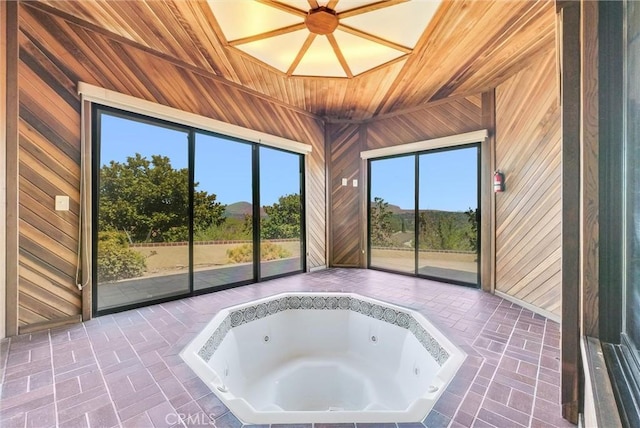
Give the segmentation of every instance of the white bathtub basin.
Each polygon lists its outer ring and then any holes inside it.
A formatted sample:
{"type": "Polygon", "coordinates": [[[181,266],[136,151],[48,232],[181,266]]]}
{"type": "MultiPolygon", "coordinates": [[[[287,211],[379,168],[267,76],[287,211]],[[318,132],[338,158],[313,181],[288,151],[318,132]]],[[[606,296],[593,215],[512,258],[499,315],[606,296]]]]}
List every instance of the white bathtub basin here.
{"type": "Polygon", "coordinates": [[[368,422],[417,422],[423,420],[466,356],[420,314],[410,310],[358,295],[345,293],[287,293],[228,308],[218,313],[199,335],[182,351],[181,356],[198,375],[240,420],[249,424],[368,422]]]}

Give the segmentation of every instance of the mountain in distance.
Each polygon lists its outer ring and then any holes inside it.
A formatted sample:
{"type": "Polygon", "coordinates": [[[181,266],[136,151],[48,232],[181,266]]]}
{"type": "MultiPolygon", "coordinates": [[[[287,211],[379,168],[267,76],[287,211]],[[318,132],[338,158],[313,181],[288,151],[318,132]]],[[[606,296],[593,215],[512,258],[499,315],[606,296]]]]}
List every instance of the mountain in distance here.
{"type": "MultiPolygon", "coordinates": [[[[238,202],[226,205],[225,210],[225,217],[244,219],[246,215],[253,215],[253,208],[251,203],[243,201],[238,202]]],[[[261,217],[264,217],[266,214],[263,208],[261,208],[261,217]]]]}
{"type": "Polygon", "coordinates": [[[396,205],[390,204],[387,207],[390,212],[394,214],[398,214],[405,213],[413,210],[406,210],[396,205]]]}
{"type": "MultiPolygon", "coordinates": [[[[405,209],[393,204],[388,204],[387,208],[392,214],[401,216],[405,216],[407,215],[412,216],[415,210],[411,209],[405,209]]],[[[464,211],[451,211],[432,209],[423,209],[418,211],[423,212],[446,213],[458,214],[464,211]]]]}

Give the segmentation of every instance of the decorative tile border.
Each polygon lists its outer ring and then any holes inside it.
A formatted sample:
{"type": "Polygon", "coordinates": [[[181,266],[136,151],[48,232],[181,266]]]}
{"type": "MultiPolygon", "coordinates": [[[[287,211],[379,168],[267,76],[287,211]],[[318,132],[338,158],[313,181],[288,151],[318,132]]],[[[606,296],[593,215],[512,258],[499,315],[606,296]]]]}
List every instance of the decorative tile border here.
{"type": "Polygon", "coordinates": [[[409,330],[436,361],[440,367],[448,360],[449,354],[441,345],[411,314],[378,304],[348,296],[332,296],[302,294],[298,295],[288,295],[261,303],[244,307],[230,312],[197,353],[203,360],[208,362],[227,334],[232,328],[267,317],[286,310],[350,310],[381,321],[409,330]]]}

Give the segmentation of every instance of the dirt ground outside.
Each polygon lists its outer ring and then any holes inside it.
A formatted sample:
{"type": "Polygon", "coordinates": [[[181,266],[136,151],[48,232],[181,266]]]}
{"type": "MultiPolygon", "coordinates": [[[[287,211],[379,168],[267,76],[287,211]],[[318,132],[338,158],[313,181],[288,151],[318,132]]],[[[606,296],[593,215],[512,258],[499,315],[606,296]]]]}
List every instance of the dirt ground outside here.
{"type": "MultiPolygon", "coordinates": [[[[188,270],[189,265],[188,246],[185,244],[180,246],[137,246],[132,249],[142,254],[145,258],[147,268],[143,277],[156,276],[184,272],[188,270]]],[[[229,266],[237,263],[231,263],[227,257],[227,250],[239,247],[246,244],[237,243],[232,244],[220,244],[194,245],[194,271],[205,270],[217,267],[229,266]]],[[[300,257],[300,241],[289,241],[285,242],[275,242],[275,244],[282,246],[290,252],[292,258],[300,257]]]]}
{"type": "MultiPolygon", "coordinates": [[[[478,267],[477,262],[477,254],[419,251],[419,268],[428,266],[470,272],[476,272],[478,267]]],[[[372,263],[378,266],[385,266],[389,265],[406,271],[413,271],[415,260],[413,251],[407,251],[388,249],[372,249],[371,255],[372,263]]]]}

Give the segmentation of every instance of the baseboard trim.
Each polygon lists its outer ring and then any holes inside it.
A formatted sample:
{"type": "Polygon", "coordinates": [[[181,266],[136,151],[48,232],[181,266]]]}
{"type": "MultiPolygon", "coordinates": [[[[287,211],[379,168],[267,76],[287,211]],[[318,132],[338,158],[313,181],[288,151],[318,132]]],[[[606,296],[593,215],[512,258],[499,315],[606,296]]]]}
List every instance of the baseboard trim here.
{"type": "Polygon", "coordinates": [[[19,327],[19,334],[27,334],[45,330],[49,329],[82,322],[82,315],[75,315],[70,317],[54,320],[41,322],[19,327]]]}
{"type": "Polygon", "coordinates": [[[543,316],[555,322],[560,323],[561,321],[561,317],[549,311],[539,308],[534,305],[500,291],[495,290],[495,295],[500,297],[513,303],[515,303],[533,312],[543,316]]]}

